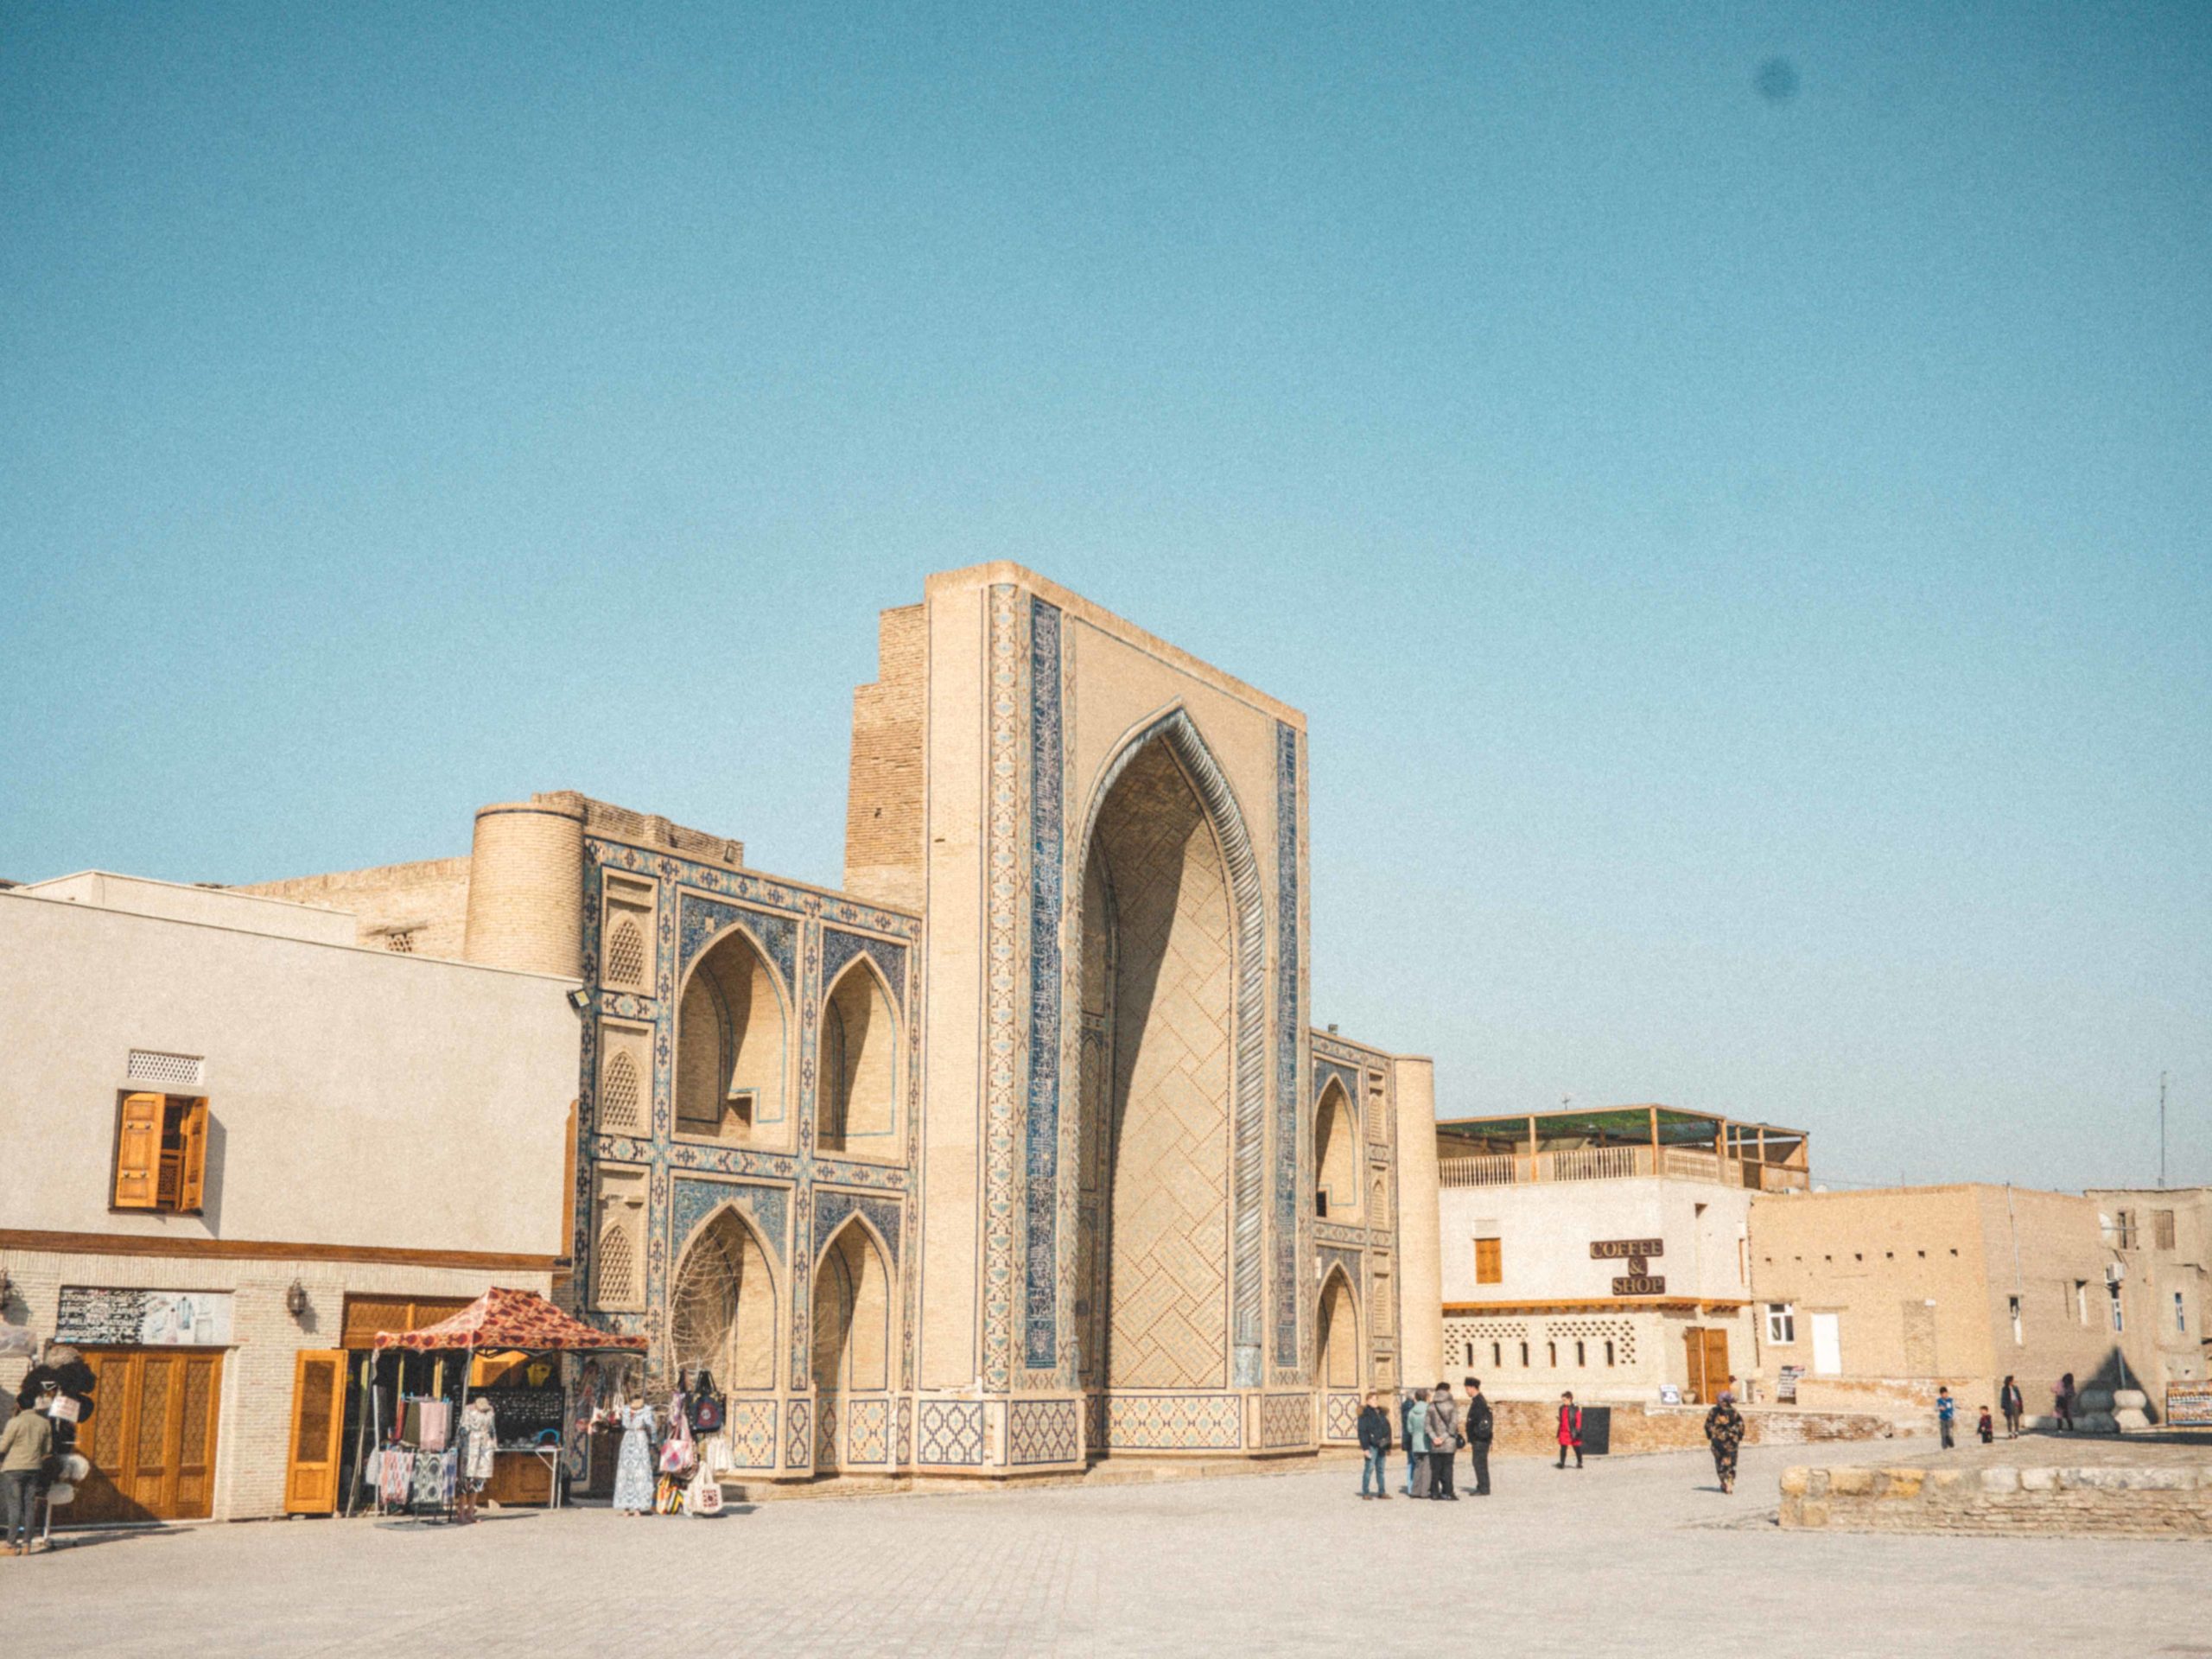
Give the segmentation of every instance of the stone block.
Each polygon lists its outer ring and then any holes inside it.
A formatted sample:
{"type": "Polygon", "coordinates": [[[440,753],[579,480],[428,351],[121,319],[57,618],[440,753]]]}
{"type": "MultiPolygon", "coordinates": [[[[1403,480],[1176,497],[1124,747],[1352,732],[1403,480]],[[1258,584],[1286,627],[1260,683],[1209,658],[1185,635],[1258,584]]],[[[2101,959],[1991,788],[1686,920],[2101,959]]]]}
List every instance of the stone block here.
{"type": "Polygon", "coordinates": [[[1826,1501],[1814,1500],[1803,1500],[1798,1505],[1798,1525],[1810,1529],[1825,1528],[1830,1523],[1830,1506],[1826,1501]]]}
{"type": "Polygon", "coordinates": [[[1780,1491],[1784,1497],[1802,1497],[1808,1491],[1809,1471],[1802,1467],[1793,1467],[1783,1470],[1780,1478],[1780,1491]]]}
{"type": "MultiPolygon", "coordinates": [[[[1986,1494],[1998,1495],[2015,1493],[2022,1490],[2024,1483],[2024,1471],[2010,1467],[1992,1467],[1980,1471],[1980,1488],[1986,1494]]],[[[2047,1471],[2024,1471],[2041,1475],[2053,1472],[2047,1471]]],[[[1955,1475],[1963,1471],[1943,1471],[1955,1475]]]]}
{"type": "Polygon", "coordinates": [[[1964,1479],[1967,1471],[1957,1469],[1940,1469],[1928,1472],[1925,1485],[1931,1493],[1948,1491],[1959,1486],[1964,1479]]]}
{"type": "Polygon", "coordinates": [[[2021,1490],[2033,1491],[2052,1491],[2059,1489],[2061,1471],[2055,1468],[2027,1468],[2018,1471],[2018,1483],[2021,1490]]]}
{"type": "Polygon", "coordinates": [[[1830,1471],[1825,1469],[1811,1469],[1807,1471],[1806,1496],[1809,1498],[1824,1498],[1828,1495],[1831,1486],[1830,1471]]]}
{"type": "Polygon", "coordinates": [[[1916,1498],[1921,1493],[1926,1473],[1923,1470],[1913,1468],[1896,1468],[1881,1471],[1885,1478],[1879,1495],[1886,1498],[1906,1500],[1916,1498]]]}
{"type": "Polygon", "coordinates": [[[1875,1471],[1865,1468],[1847,1467],[1830,1471],[1830,1490],[1835,1497],[1866,1497],[1872,1495],[1875,1489],[1875,1471]]]}

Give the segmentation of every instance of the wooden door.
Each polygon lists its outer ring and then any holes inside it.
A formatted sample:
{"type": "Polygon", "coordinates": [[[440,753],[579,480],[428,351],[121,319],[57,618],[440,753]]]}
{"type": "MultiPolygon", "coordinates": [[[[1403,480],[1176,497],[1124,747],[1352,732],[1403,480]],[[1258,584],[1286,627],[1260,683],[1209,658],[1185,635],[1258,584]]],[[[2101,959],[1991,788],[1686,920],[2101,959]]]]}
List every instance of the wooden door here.
{"type": "Polygon", "coordinates": [[[222,1355],[219,1352],[149,1350],[88,1350],[83,1357],[95,1374],[94,1410],[79,1432],[78,1446],[93,1465],[92,1475],[79,1488],[76,1502],[61,1513],[67,1523],[204,1518],[212,1512],[222,1355]]]}
{"type": "Polygon", "coordinates": [[[1690,1326],[1684,1330],[1686,1367],[1686,1402],[1700,1403],[1706,1400],[1704,1327],[1690,1326]]]}
{"type": "Polygon", "coordinates": [[[343,1351],[302,1351],[296,1355],[293,1411],[284,1506],[287,1514],[328,1514],[334,1510],[338,1497],[340,1455],[348,1355],[343,1351]]]}
{"type": "Polygon", "coordinates": [[[1706,1327],[1703,1332],[1704,1354],[1703,1371],[1705,1382],[1703,1398],[1709,1403],[1728,1387],[1732,1378],[1726,1329],[1723,1327],[1706,1327]]]}

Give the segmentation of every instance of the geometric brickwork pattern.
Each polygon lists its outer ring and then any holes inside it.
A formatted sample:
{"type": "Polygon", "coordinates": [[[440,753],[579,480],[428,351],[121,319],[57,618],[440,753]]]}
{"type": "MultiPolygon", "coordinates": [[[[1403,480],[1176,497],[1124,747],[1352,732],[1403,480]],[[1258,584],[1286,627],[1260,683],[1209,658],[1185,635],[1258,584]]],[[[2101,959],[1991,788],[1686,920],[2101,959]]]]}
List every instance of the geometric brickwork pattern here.
{"type": "Polygon", "coordinates": [[[1007,1407],[1008,1462],[1019,1465],[1074,1461],[1080,1454],[1078,1404],[1074,1400],[1014,1400],[1007,1407]]]}
{"type": "Polygon", "coordinates": [[[915,1460],[920,1464],[957,1466],[981,1465],[984,1453],[984,1408],[982,1402],[925,1399],[919,1401],[915,1460]]]}
{"type": "MultiPolygon", "coordinates": [[[[802,1400],[790,1402],[786,1452],[786,1464],[792,1468],[804,1468],[810,1465],[810,1402],[802,1400]]],[[[825,1408],[834,1406],[835,1395],[824,1399],[825,1408]]]]}
{"type": "Polygon", "coordinates": [[[771,1399],[733,1400],[728,1406],[724,1433],[728,1441],[734,1466],[741,1468],[773,1468],[776,1464],[776,1402],[771,1399]]]}
{"type": "Polygon", "coordinates": [[[1311,1444],[1314,1401],[1310,1393],[1299,1393],[1262,1395],[1260,1408],[1261,1446],[1269,1449],[1311,1444]]]}
{"type": "Polygon", "coordinates": [[[1008,1387],[1012,1370],[1014,1287],[1014,1163],[1017,1074],[1021,1032],[1016,1022],[1027,966],[1022,958],[1021,899],[1030,851],[1025,796],[1027,745],[1019,741],[1027,639],[1015,587],[999,583],[989,588],[988,669],[989,777],[987,810],[986,926],[986,1028],[983,1228],[983,1380],[987,1390],[1003,1393],[1008,1387]]]}
{"type": "Polygon", "coordinates": [[[1300,1361],[1300,1304],[1309,1289],[1297,1271],[1309,1234],[1313,1210],[1300,1200],[1304,1187],[1300,1180],[1302,1070],[1300,1061],[1304,984],[1300,944],[1305,933],[1301,877],[1304,845],[1302,740],[1294,726],[1277,722],[1277,786],[1275,809],[1278,905],[1273,1268],[1275,1365],[1284,1370],[1295,1370],[1300,1361]]]}
{"type": "Polygon", "coordinates": [[[890,1460],[891,1402],[887,1397],[854,1398],[849,1404],[849,1430],[846,1461],[855,1464],[885,1464],[890,1460]]]}
{"type": "Polygon", "coordinates": [[[1332,1392],[1325,1395],[1324,1440],[1332,1442],[1349,1442],[1356,1440],[1357,1419],[1361,1401],[1358,1394],[1332,1392]]]}
{"type": "Polygon", "coordinates": [[[1102,1440],[1108,1450],[1238,1450],[1242,1445],[1239,1399],[1225,1395],[1171,1396],[1117,1395],[1105,1396],[1102,1440]]]}
{"type": "Polygon", "coordinates": [[[1116,910],[1116,1096],[1122,1103],[1112,1185],[1110,1383],[1114,1389],[1226,1387],[1230,1003],[1234,956],[1229,894],[1217,845],[1195,792],[1166,744],[1152,744],[1127,766],[1100,813],[1093,855],[1103,860],[1116,910]]]}

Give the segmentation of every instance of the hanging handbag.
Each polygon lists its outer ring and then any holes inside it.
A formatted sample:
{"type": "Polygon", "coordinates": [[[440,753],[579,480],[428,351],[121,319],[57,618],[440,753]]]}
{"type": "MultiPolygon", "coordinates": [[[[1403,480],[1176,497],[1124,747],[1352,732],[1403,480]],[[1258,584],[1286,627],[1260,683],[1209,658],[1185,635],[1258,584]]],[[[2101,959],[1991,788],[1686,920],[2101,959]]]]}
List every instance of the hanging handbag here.
{"type": "Polygon", "coordinates": [[[722,1506],[722,1492],[718,1480],[702,1466],[690,1481],[686,1492],[686,1507],[692,1515],[715,1515],[720,1513],[722,1506]]]}
{"type": "Polygon", "coordinates": [[[661,1449],[659,1465],[664,1473],[681,1476],[688,1473],[696,1459],[689,1424],[681,1412],[674,1415],[670,1433],[661,1449]]]}

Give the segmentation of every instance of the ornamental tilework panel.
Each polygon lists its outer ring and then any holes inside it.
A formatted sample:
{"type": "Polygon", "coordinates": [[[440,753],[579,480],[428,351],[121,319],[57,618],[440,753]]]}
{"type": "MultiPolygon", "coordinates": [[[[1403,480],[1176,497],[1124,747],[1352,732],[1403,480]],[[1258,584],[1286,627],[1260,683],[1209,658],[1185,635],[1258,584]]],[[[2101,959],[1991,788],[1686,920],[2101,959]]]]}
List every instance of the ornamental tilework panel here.
{"type": "Polygon", "coordinates": [[[821,983],[826,988],[833,984],[841,972],[856,956],[867,955],[883,976],[903,1016],[906,1013],[906,948],[902,944],[826,926],[823,929],[821,983]]]}
{"type": "Polygon", "coordinates": [[[789,1193],[786,1188],[726,1181],[675,1178],[671,1202],[671,1237],[680,1249],[702,1220],[726,1202],[743,1210],[766,1240],[779,1266],[785,1258],[787,1239],[789,1193]]]}
{"type": "Polygon", "coordinates": [[[741,927],[760,945],[763,953],[781,972],[780,988],[787,995],[794,984],[796,925],[791,918],[754,907],[728,904],[687,892],[681,896],[680,957],[677,976],[680,980],[707,946],[733,926],[741,927]]]}
{"type": "Polygon", "coordinates": [[[817,1187],[813,1193],[814,1212],[813,1245],[809,1258],[816,1257],[847,1217],[857,1211],[865,1217],[887,1245],[892,1259],[885,1263],[886,1273],[894,1279],[901,1249],[901,1207],[896,1198],[880,1198],[817,1187]]]}
{"type": "Polygon", "coordinates": [[[1017,1465],[1074,1462],[1081,1454],[1078,1402],[1071,1399],[1014,1401],[1007,1405],[1008,1461],[1017,1465]]]}
{"type": "Polygon", "coordinates": [[[796,1470],[810,1467],[811,1444],[810,1434],[811,1417],[809,1402],[791,1401],[788,1408],[788,1431],[786,1440],[786,1465],[796,1470]]]}
{"type": "MultiPolygon", "coordinates": [[[[814,1048],[823,950],[818,918],[828,915],[857,937],[883,935],[868,947],[880,966],[887,964],[901,1006],[913,1007],[918,993],[918,918],[816,890],[588,836],[584,860],[584,958],[598,961],[600,906],[593,901],[607,869],[657,878],[660,894],[650,971],[652,997],[590,987],[595,1012],[652,1025],[650,1121],[630,1134],[585,1135],[577,1160],[577,1226],[570,1242],[578,1283],[589,1283],[592,1171],[601,1158],[648,1169],[646,1312],[598,1317],[597,1322],[626,1334],[661,1334],[673,1249],[718,1202],[738,1201],[775,1242],[783,1265],[808,1255],[814,1212],[808,1192],[817,1179],[884,1194],[893,1212],[887,1235],[899,1230],[895,1213],[912,1178],[908,1167],[815,1160],[811,1130],[814,1048]],[[677,1143],[671,1139],[674,995],[679,971],[732,925],[746,927],[785,979],[801,1026],[800,1141],[795,1153],[677,1143]],[[780,1185],[708,1182],[691,1178],[709,1175],[760,1178],[780,1185]]],[[[804,1387],[810,1276],[793,1274],[791,1360],[793,1387],[804,1387]]],[[[581,1122],[595,1122],[598,1046],[597,1020],[586,1020],[580,1046],[581,1122]]],[[[913,1279],[900,1278],[903,1376],[912,1380],[913,1279]]],[[[795,1466],[805,1467],[811,1425],[785,1421],[785,1447],[795,1466]]],[[[918,1024],[908,1021],[909,1053],[918,1058],[918,1024]]],[[[908,1066],[909,1103],[918,1088],[920,1066],[908,1066]]],[[[909,1110],[906,1155],[913,1156],[915,1114],[909,1110]]]]}
{"type": "Polygon", "coordinates": [[[1325,1403],[1325,1423],[1323,1439],[1332,1442],[1349,1442],[1357,1440],[1360,1397],[1357,1393],[1339,1392],[1326,1395],[1325,1403]]]}
{"type": "Polygon", "coordinates": [[[918,1439],[914,1456],[917,1463],[953,1466],[976,1466],[982,1464],[984,1452],[984,1408],[981,1402],[923,1400],[918,1403],[918,1439]]]}
{"type": "Polygon", "coordinates": [[[730,1447],[733,1462],[736,1467],[772,1469],[776,1463],[777,1402],[772,1399],[735,1399],[729,1402],[725,1431],[730,1447]]]}
{"type": "Polygon", "coordinates": [[[885,1464],[891,1461],[890,1440],[891,1402],[887,1395],[852,1398],[848,1406],[846,1462],[859,1464],[885,1464]]]}
{"type": "Polygon", "coordinates": [[[1026,1141],[1025,1363],[1035,1370],[1051,1369],[1057,1364],[1056,1313],[1058,1282],[1058,1237],[1061,1033],[1064,824],[1060,611],[1033,595],[1031,609],[1030,798],[1030,1007],[1026,1141]]]}
{"type": "Polygon", "coordinates": [[[1341,1267],[1356,1298],[1363,1282],[1360,1254],[1357,1249],[1330,1246],[1317,1246],[1316,1255],[1321,1268],[1322,1282],[1325,1283],[1327,1274],[1333,1268],[1341,1267]]]}
{"type": "Polygon", "coordinates": [[[1111,1395],[1107,1398],[1103,1435],[1106,1445],[1111,1450],[1236,1450],[1242,1447],[1239,1397],[1228,1395],[1111,1395]]]}
{"type": "Polygon", "coordinates": [[[1299,1039],[1302,1026],[1301,998],[1300,844],[1300,745],[1298,732],[1286,722],[1278,722],[1275,816],[1277,865],[1277,952],[1274,1221],[1274,1361],[1279,1370],[1295,1370],[1300,1364],[1300,1327],[1299,1234],[1303,1207],[1299,1201],[1300,1135],[1299,1039]]]}
{"type": "Polygon", "coordinates": [[[901,1464],[912,1461],[913,1421],[913,1402],[910,1396],[902,1396],[897,1401],[895,1437],[893,1448],[893,1461],[901,1464]]]}
{"type": "Polygon", "coordinates": [[[1317,1056],[1313,1064],[1313,1096],[1317,1103],[1330,1081],[1337,1081],[1341,1086],[1356,1122],[1364,1116],[1361,1071],[1357,1068],[1317,1056]]]}
{"type": "Polygon", "coordinates": [[[1015,1117],[1022,1030],[1018,1018],[1027,973],[1022,952],[1021,899],[1027,861],[1025,673],[1027,664],[1025,618],[1015,586],[996,583],[988,591],[988,714],[985,983],[986,1027],[983,1312],[983,1377],[985,1387],[995,1393],[1007,1390],[1012,1370],[1015,1207],[1014,1189],[1015,1117]]]}
{"type": "Polygon", "coordinates": [[[1311,1443],[1314,1396],[1305,1392],[1262,1395],[1260,1407],[1260,1429],[1262,1447],[1271,1449],[1300,1446],[1311,1443]]]}

